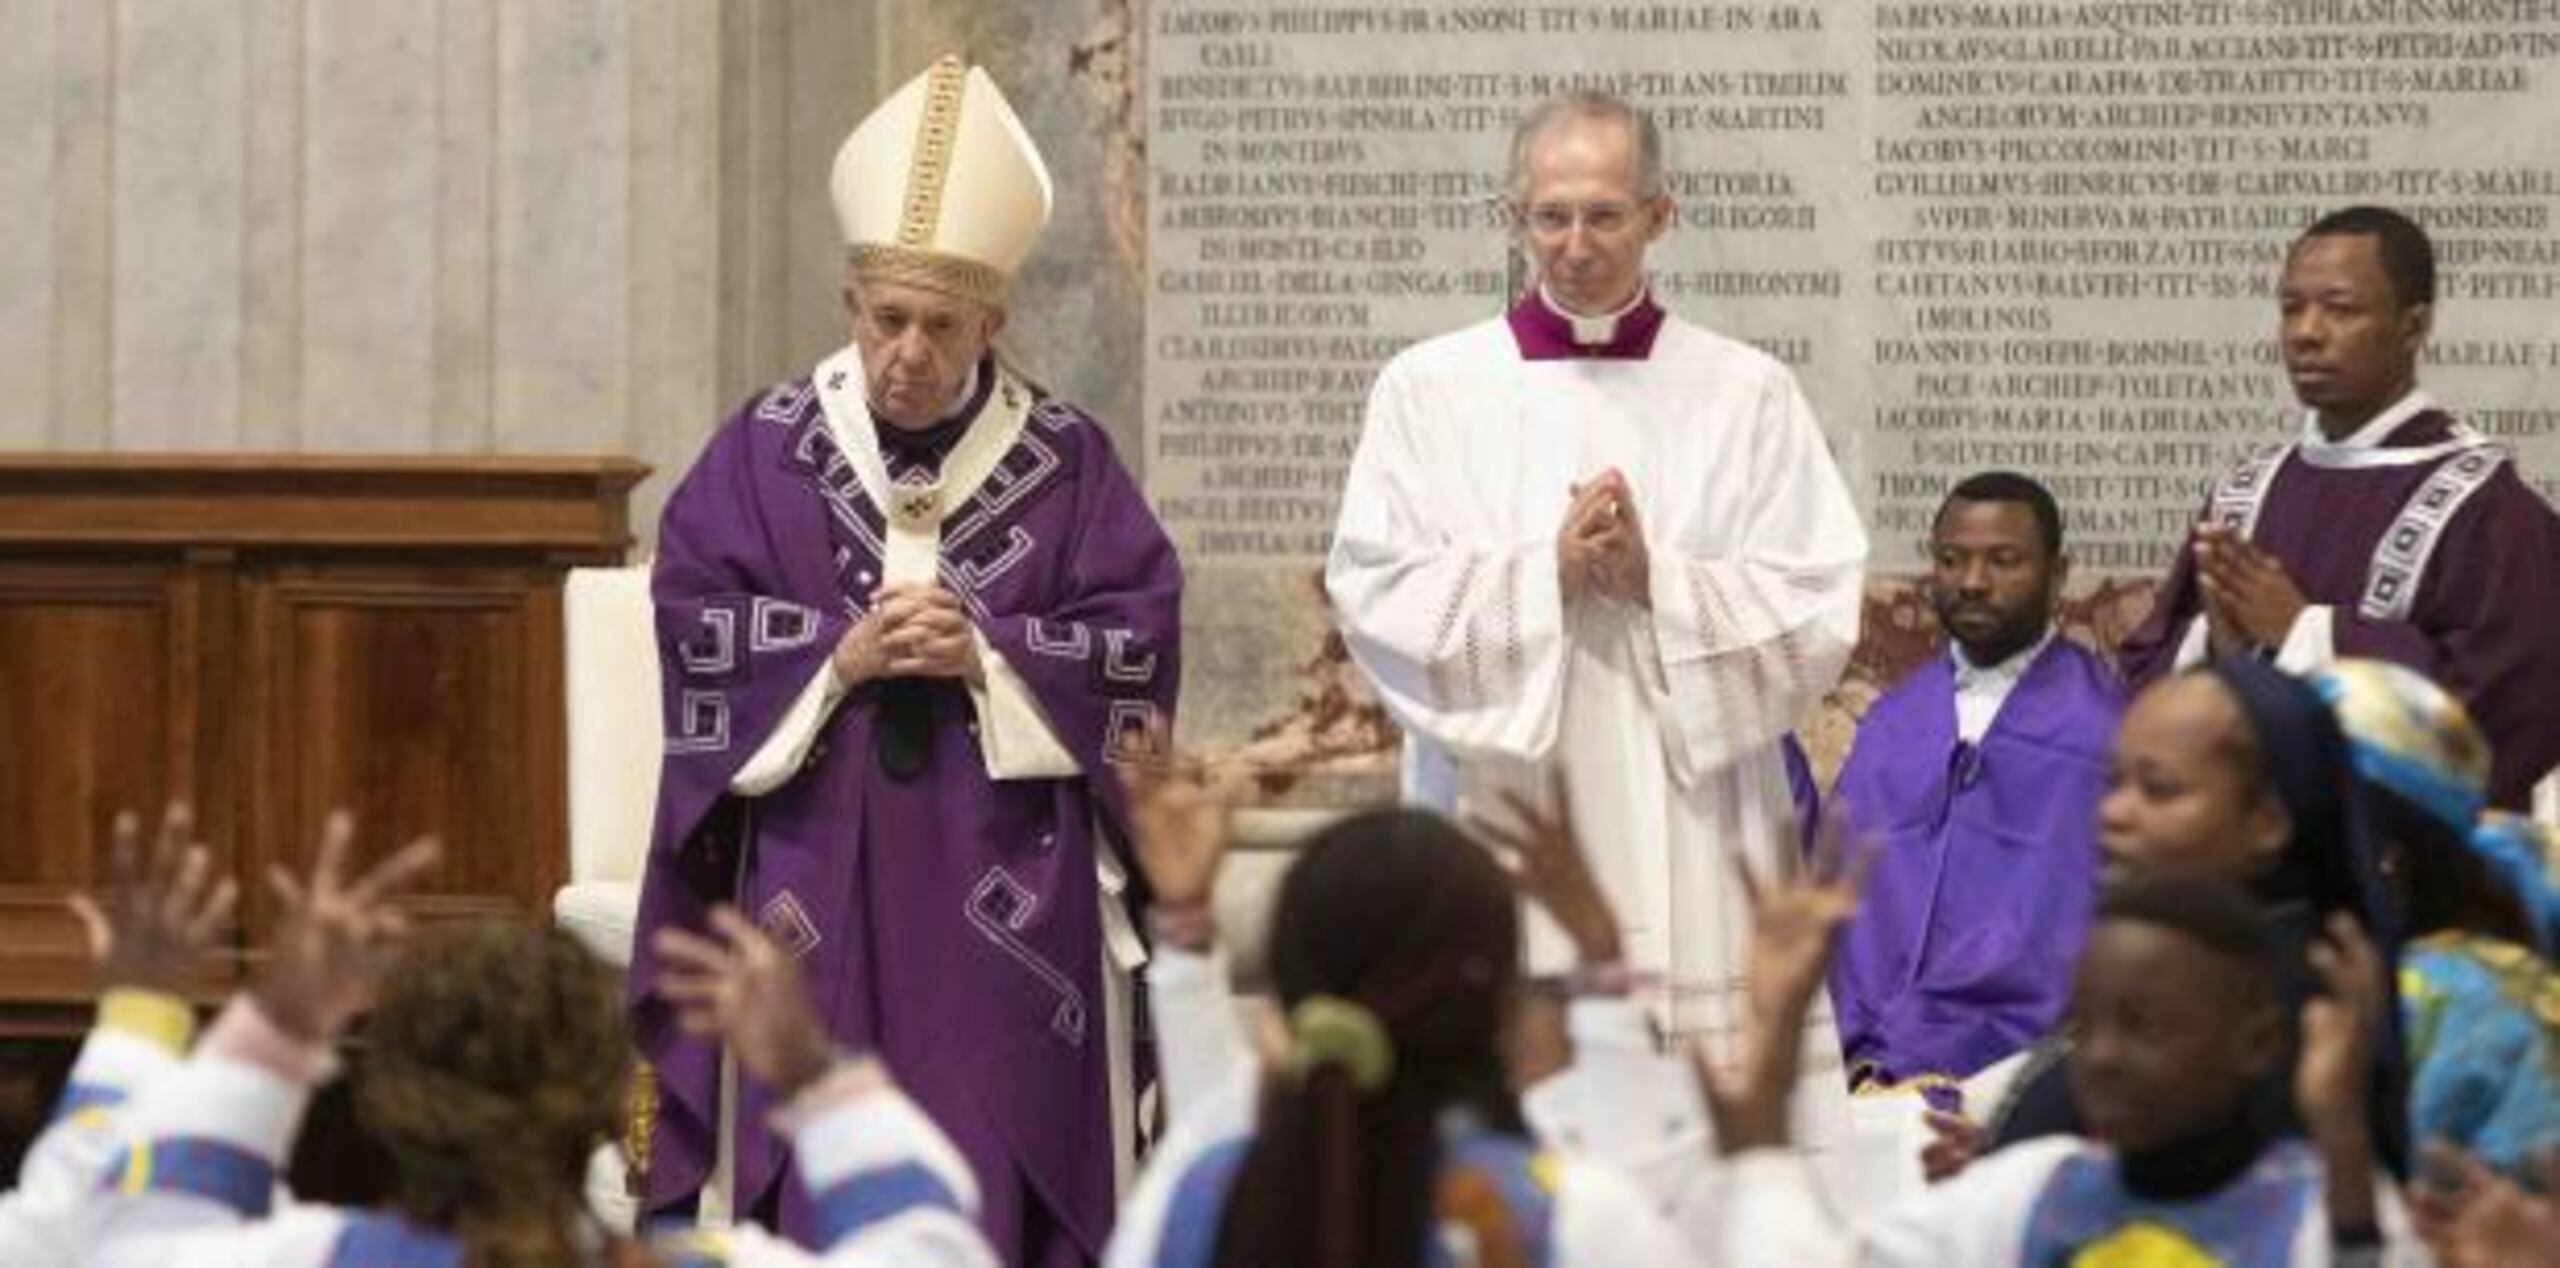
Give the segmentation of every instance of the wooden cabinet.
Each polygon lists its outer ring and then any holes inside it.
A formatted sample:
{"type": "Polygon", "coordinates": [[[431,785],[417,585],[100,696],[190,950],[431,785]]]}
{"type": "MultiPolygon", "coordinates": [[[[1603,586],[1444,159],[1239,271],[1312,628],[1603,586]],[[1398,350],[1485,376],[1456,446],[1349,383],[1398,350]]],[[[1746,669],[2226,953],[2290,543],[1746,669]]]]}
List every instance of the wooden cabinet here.
{"type": "Polygon", "coordinates": [[[0,458],[0,1031],[55,1034],[84,1024],[86,961],[62,899],[91,879],[110,816],[121,806],[153,814],[172,795],[194,802],[203,836],[243,889],[239,953],[254,956],[272,917],[266,869],[301,867],[331,806],[357,810],[369,852],[425,832],[442,837],[447,855],[418,898],[423,914],[545,908],[566,867],[560,585],[569,566],[619,563],[628,551],[627,495],[647,469],[619,458],[384,458],[17,455],[0,458]]]}

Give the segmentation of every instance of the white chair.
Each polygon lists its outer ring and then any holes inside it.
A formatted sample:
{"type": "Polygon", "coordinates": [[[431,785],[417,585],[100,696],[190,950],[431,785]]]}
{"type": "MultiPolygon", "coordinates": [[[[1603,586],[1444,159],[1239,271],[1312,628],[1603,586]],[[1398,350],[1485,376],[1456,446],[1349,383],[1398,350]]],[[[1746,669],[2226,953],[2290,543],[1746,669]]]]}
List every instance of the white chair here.
{"type": "Polygon", "coordinates": [[[659,681],[647,564],[571,570],[564,589],[564,610],[570,877],[553,899],[555,920],[608,962],[627,967],[638,906],[639,883],[649,846],[663,749],[659,681]]]}
{"type": "MultiPolygon", "coordinates": [[[[554,920],[606,962],[626,970],[630,962],[642,871],[648,853],[663,749],[659,681],[647,565],[571,569],[563,590],[570,879],[553,897],[554,920]]],[[[618,1145],[608,1144],[590,1158],[587,1187],[590,1208],[610,1227],[629,1233],[637,1215],[627,1187],[627,1161],[618,1145]]]]}

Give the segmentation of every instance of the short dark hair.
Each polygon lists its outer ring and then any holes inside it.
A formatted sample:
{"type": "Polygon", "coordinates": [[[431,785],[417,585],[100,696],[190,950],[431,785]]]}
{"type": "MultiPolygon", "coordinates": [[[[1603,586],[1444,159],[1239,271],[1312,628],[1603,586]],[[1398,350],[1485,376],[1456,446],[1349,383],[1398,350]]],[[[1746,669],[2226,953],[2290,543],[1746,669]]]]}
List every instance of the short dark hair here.
{"type": "Polygon", "coordinates": [[[2097,923],[2124,922],[2145,924],[2176,933],[2243,968],[2245,980],[2235,981],[2248,998],[2275,998],[2282,973],[2279,945],[2262,907],[2246,890],[2231,882],[2198,876],[2137,877],[2109,885],[2101,894],[2096,912],[2097,923]]]}
{"type": "Polygon", "coordinates": [[[1952,488],[1933,517],[1932,530],[1955,502],[2023,504],[2028,507],[2036,520],[2040,538],[2048,556],[2060,556],[2063,539],[2062,518],[2055,499],[2047,488],[2031,477],[2014,471],[1986,471],[1967,476],[1952,488]]]}
{"type": "Polygon", "coordinates": [[[2436,298],[2436,264],[2433,244],[2423,228],[2401,212],[2378,206],[2359,205],[2332,212],[2319,218],[2296,239],[2295,248],[2314,237],[2367,236],[2375,237],[2382,265],[2401,305],[2432,304],[2436,298]]]}

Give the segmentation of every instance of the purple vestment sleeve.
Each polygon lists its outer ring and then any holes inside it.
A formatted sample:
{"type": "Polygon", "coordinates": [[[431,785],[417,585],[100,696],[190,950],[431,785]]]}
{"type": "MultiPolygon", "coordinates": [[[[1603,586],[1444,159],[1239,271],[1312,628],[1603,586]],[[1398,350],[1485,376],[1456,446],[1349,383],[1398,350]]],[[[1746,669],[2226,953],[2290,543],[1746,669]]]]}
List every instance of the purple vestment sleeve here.
{"type": "Polygon", "coordinates": [[[1072,434],[1103,452],[1080,465],[1068,538],[1064,546],[1065,583],[1058,602],[1030,611],[994,613],[981,622],[981,631],[1033,693],[1062,746],[1078,760],[1115,833],[1126,839],[1123,791],[1107,764],[1113,753],[1144,750],[1157,726],[1169,726],[1180,676],[1178,615],[1182,576],[1173,548],[1124,468],[1108,454],[1107,432],[1087,419],[1072,434]]]}
{"type": "Polygon", "coordinates": [[[2156,589],[2146,618],[2120,641],[2116,653],[2117,667],[2129,691],[2137,693],[2173,670],[2176,654],[2189,622],[2203,611],[2193,552],[2193,530],[2181,544],[2169,570],[2156,589]]]}
{"type": "Polygon", "coordinates": [[[2056,638],[2027,670],[1977,746],[1957,740],[1952,672],[1946,656],[1936,656],[1877,702],[1863,719],[1828,808],[1881,840],[1883,849],[1857,913],[1844,932],[1830,979],[1845,1055],[1855,1077],[1886,1084],[1956,1081],[2029,1044],[2057,1020],[2087,922],[2097,876],[2095,813],[2122,693],[2107,666],[2076,644],[2056,638]]]}

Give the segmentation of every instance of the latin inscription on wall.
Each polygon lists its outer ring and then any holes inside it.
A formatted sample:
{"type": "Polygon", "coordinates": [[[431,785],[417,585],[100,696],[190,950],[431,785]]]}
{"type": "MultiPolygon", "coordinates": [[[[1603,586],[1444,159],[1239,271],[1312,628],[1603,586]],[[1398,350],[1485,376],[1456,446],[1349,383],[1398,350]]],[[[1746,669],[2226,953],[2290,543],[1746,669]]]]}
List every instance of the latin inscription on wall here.
{"type": "MultiPolygon", "coordinates": [[[[2559,473],[2560,258],[2560,0],[2173,0],[2073,3],[1262,3],[1249,0],[1155,0],[1147,73],[1149,282],[1144,389],[1149,489],[1199,582],[1233,587],[1274,569],[1299,577],[1320,562],[1374,370],[1406,343],[1497,314],[1524,278],[1500,215],[1509,130],[1522,106],[1569,86],[1609,87],[1652,108],[1666,133],[1679,224],[1655,250],[1657,294],[1685,317],[1760,345],[1795,367],[1857,492],[1884,568],[1912,568],[1928,516],[1951,479],[1989,466],[2028,470],[2056,488],[2083,567],[2143,574],[2162,566],[2218,470],[2298,424],[2276,356],[2274,284],[2286,242],[2321,211],[2368,201],[2411,211],[2435,232],[2444,268],[2429,389],[2512,446],[2547,495],[2559,473]]],[[[1207,633],[1287,645],[1220,653],[1231,669],[1287,668],[1316,617],[1269,612],[1207,633]]],[[[1313,609],[1313,589],[1272,584],[1273,603],[1313,609]]],[[[1209,728],[1233,733],[1253,710],[1224,701],[1209,728]]]]}

